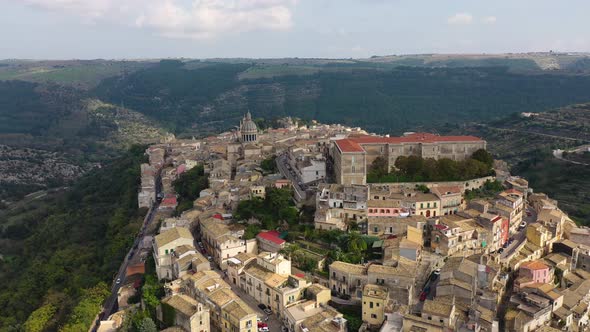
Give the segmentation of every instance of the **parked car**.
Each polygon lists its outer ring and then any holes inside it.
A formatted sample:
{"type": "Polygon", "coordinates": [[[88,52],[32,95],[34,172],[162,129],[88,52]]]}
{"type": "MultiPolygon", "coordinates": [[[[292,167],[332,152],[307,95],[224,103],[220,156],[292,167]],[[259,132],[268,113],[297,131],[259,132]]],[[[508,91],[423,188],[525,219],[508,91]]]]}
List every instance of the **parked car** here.
{"type": "Polygon", "coordinates": [[[266,305],[265,305],[261,303],[259,304],[258,305],[258,306],[261,310],[265,310],[266,309],[266,305]]]}
{"type": "Polygon", "coordinates": [[[257,325],[258,328],[261,328],[268,327],[268,324],[266,323],[262,323],[264,322],[259,321],[257,325]]]}
{"type": "Polygon", "coordinates": [[[424,292],[421,292],[420,296],[419,300],[420,298],[420,301],[425,301],[427,296],[427,293],[423,291],[424,292]]]}
{"type": "Polygon", "coordinates": [[[497,252],[501,254],[504,250],[504,248],[500,248],[500,250],[499,248],[497,252]]]}
{"type": "Polygon", "coordinates": [[[527,225],[526,221],[524,221],[520,223],[519,228],[522,229],[526,227],[527,225]]]}
{"type": "Polygon", "coordinates": [[[115,282],[117,285],[121,283],[121,278],[117,278],[115,282]]]}
{"type": "Polygon", "coordinates": [[[262,327],[264,328],[259,328],[258,331],[261,332],[269,332],[269,328],[267,327],[262,327]]]}
{"type": "Polygon", "coordinates": [[[439,268],[437,269],[435,269],[433,273],[436,275],[440,275],[441,271],[441,269],[439,268]]]}
{"type": "Polygon", "coordinates": [[[267,308],[262,311],[267,315],[271,315],[273,313],[271,309],[267,308]]]}
{"type": "Polygon", "coordinates": [[[531,215],[532,217],[532,213],[531,212],[527,212],[526,215],[530,217],[531,215]]]}
{"type": "Polygon", "coordinates": [[[208,255],[207,257],[208,261],[212,261],[213,257],[212,259],[212,256],[208,255]]]}

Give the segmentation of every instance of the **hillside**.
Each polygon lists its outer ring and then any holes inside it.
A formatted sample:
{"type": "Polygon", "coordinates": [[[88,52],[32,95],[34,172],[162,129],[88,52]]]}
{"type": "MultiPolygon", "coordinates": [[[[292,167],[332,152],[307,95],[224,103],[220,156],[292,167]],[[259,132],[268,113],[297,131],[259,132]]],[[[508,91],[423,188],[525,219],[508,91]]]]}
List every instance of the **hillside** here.
{"type": "MultiPolygon", "coordinates": [[[[54,331],[65,323],[87,327],[98,311],[102,298],[92,299],[92,306],[88,306],[88,297],[94,293],[104,294],[111,276],[117,269],[141,224],[145,211],[138,210],[136,196],[139,177],[139,164],[144,161],[144,147],[135,147],[121,157],[107,164],[101,169],[91,171],[66,192],[56,192],[19,205],[14,209],[0,211],[0,308],[0,331],[21,331],[27,318],[46,331],[54,331]],[[38,307],[50,313],[28,316],[38,307]],[[74,310],[78,315],[71,315],[74,310]]],[[[71,331],[81,331],[77,327],[71,331]]]]}
{"type": "Polygon", "coordinates": [[[162,123],[172,131],[189,135],[226,129],[236,123],[240,115],[249,109],[257,117],[271,118],[289,115],[323,122],[362,126],[374,132],[398,133],[420,126],[434,126],[442,124],[498,119],[515,112],[544,110],[590,100],[590,76],[553,72],[516,73],[505,67],[403,67],[377,68],[378,62],[372,68],[365,63],[329,63],[320,67],[308,66],[299,72],[286,65],[261,66],[242,63],[202,63],[198,66],[191,62],[163,61],[159,65],[137,71],[123,78],[112,78],[104,80],[91,92],[101,99],[139,111],[162,123]]]}
{"type": "Polygon", "coordinates": [[[397,134],[410,130],[429,129],[437,130],[444,126],[501,119],[514,112],[540,112],[570,104],[590,101],[590,77],[587,73],[588,55],[539,53],[503,55],[417,55],[374,57],[367,59],[236,59],[137,61],[90,60],[86,61],[0,61],[0,159],[0,199],[16,200],[31,191],[70,184],[77,176],[118,155],[131,144],[157,141],[169,132],[186,137],[212,134],[234,127],[248,109],[258,118],[272,119],[289,115],[307,120],[316,119],[322,122],[361,126],[373,132],[397,134]]]}
{"type": "Polygon", "coordinates": [[[527,118],[514,115],[501,120],[485,124],[470,125],[461,127],[449,126],[442,130],[446,133],[466,133],[483,137],[488,141],[488,149],[498,158],[507,161],[512,169],[512,173],[526,177],[535,191],[544,192],[558,200],[560,205],[572,218],[581,223],[590,225],[590,173],[588,166],[576,164],[555,158],[551,151],[555,149],[567,149],[590,143],[590,104],[578,104],[537,114],[527,118]]]}
{"type": "Polygon", "coordinates": [[[69,184],[85,172],[118,155],[133,144],[158,141],[167,134],[155,122],[148,119],[140,113],[101,102],[95,99],[88,99],[86,94],[79,90],[54,84],[43,84],[18,81],[0,81],[0,200],[5,199],[13,201],[32,191],[69,184]]]}

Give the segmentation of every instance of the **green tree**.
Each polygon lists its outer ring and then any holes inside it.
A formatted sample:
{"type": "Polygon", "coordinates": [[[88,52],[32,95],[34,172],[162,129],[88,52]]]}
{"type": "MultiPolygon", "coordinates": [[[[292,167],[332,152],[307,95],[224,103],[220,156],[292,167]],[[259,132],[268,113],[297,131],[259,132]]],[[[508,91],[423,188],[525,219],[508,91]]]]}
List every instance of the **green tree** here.
{"type": "Polygon", "coordinates": [[[349,232],[346,238],[346,246],[348,250],[348,251],[356,253],[359,252],[363,252],[367,250],[367,244],[363,238],[360,234],[361,233],[353,232],[349,232]]]}
{"type": "Polygon", "coordinates": [[[158,330],[154,322],[151,318],[150,318],[147,317],[142,320],[140,325],[139,326],[139,332],[157,332],[158,330]]]}
{"type": "Polygon", "coordinates": [[[36,310],[32,313],[24,324],[24,328],[26,332],[40,332],[44,331],[48,323],[53,317],[57,311],[57,307],[52,304],[45,304],[36,310]]]}
{"type": "Polygon", "coordinates": [[[276,156],[273,155],[273,156],[263,160],[260,165],[263,170],[267,173],[276,173],[278,170],[276,162],[276,156]]]}
{"type": "Polygon", "coordinates": [[[96,316],[100,311],[102,303],[110,294],[110,290],[106,283],[102,282],[89,289],[83,291],[82,298],[73,310],[66,325],[61,328],[59,332],[69,332],[86,331],[90,327],[96,316]]]}
{"type": "Polygon", "coordinates": [[[388,162],[384,157],[380,156],[379,155],[372,163],[369,169],[369,172],[373,173],[376,177],[381,177],[388,174],[389,172],[388,166],[388,162]]]}
{"type": "Polygon", "coordinates": [[[491,168],[493,164],[493,157],[487,150],[483,149],[478,149],[472,154],[471,158],[479,161],[483,163],[489,168],[491,168]]]}

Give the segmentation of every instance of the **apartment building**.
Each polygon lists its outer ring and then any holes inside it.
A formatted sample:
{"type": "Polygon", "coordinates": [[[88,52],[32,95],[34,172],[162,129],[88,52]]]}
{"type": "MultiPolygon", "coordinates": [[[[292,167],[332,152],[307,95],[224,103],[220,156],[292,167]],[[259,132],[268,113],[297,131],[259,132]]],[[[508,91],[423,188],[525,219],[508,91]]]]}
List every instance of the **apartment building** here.
{"type": "Polygon", "coordinates": [[[462,188],[458,186],[438,186],[429,189],[433,194],[439,198],[440,202],[440,214],[443,215],[455,214],[459,211],[463,209],[465,204],[463,199],[463,195],[462,188]]]}
{"type": "Polygon", "coordinates": [[[508,189],[498,194],[494,203],[494,207],[498,212],[500,214],[508,218],[510,223],[510,229],[512,232],[516,232],[519,226],[522,221],[525,208],[525,201],[523,193],[514,189],[508,189]]]}
{"type": "Polygon", "coordinates": [[[254,310],[247,305],[244,301],[239,298],[237,298],[222,307],[222,317],[221,332],[251,332],[257,330],[257,316],[254,310]]]}
{"type": "Polygon", "coordinates": [[[362,301],[362,320],[370,327],[380,327],[385,319],[385,312],[389,299],[389,290],[385,287],[372,284],[366,284],[363,290],[362,301]]]}
{"type": "Polygon", "coordinates": [[[320,184],[316,197],[316,213],[314,219],[315,229],[336,229],[345,230],[350,222],[361,222],[366,218],[366,214],[368,194],[368,189],[366,186],[356,185],[346,186],[334,184],[320,184]]]}
{"type": "Polygon", "coordinates": [[[256,328],[257,316],[254,311],[233,292],[228,284],[221,278],[219,274],[213,271],[202,271],[194,274],[185,276],[183,279],[179,279],[181,291],[187,295],[206,305],[209,309],[211,325],[216,331],[239,332],[252,332],[256,328]]]}
{"type": "Polygon", "coordinates": [[[394,302],[400,304],[410,304],[416,278],[416,264],[408,260],[400,259],[395,266],[387,266],[375,264],[369,264],[366,266],[336,261],[331,264],[329,268],[330,272],[330,289],[335,293],[342,295],[348,295],[355,300],[361,300],[363,295],[363,289],[366,284],[373,284],[386,287],[390,290],[390,294],[394,302]]]}
{"type": "Polygon", "coordinates": [[[438,224],[434,225],[432,232],[432,239],[431,246],[436,253],[449,256],[464,252],[464,250],[484,250],[487,246],[489,240],[488,231],[483,227],[477,224],[474,219],[465,217],[460,215],[448,215],[440,218],[438,224]]]}
{"type": "Polygon", "coordinates": [[[177,248],[186,246],[194,248],[194,239],[191,233],[187,228],[179,227],[175,227],[155,236],[153,242],[153,253],[156,266],[156,272],[159,279],[167,279],[169,280],[174,279],[174,263],[177,258],[174,254],[177,248]]]}
{"type": "Polygon", "coordinates": [[[310,286],[310,283],[304,279],[291,274],[291,262],[280,255],[276,253],[262,252],[254,260],[243,254],[239,257],[230,260],[228,271],[230,278],[236,285],[259,303],[266,305],[274,311],[278,317],[284,317],[284,309],[303,298],[305,289],[310,286]]]}
{"type": "Polygon", "coordinates": [[[241,253],[253,253],[257,251],[257,246],[256,239],[246,240],[242,239],[245,230],[244,226],[235,224],[225,224],[222,220],[215,218],[208,218],[201,221],[200,225],[203,243],[209,254],[213,257],[213,261],[223,270],[227,269],[227,260],[241,253]]]}
{"type": "Polygon", "coordinates": [[[189,296],[181,294],[176,294],[167,297],[162,300],[156,311],[158,320],[165,325],[171,325],[168,327],[176,327],[181,329],[186,332],[207,332],[211,331],[209,315],[209,308],[189,296]]]}

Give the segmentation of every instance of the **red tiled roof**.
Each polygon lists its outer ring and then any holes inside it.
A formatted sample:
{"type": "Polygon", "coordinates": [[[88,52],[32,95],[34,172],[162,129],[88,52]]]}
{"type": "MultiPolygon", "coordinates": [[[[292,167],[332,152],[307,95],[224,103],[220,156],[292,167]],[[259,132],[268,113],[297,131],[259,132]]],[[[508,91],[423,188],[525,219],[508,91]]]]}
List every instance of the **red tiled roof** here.
{"type": "Polygon", "coordinates": [[[270,241],[279,245],[284,244],[286,241],[278,237],[279,233],[276,231],[269,231],[265,232],[262,232],[257,235],[259,237],[266,240],[270,241]]]}
{"type": "Polygon", "coordinates": [[[413,133],[405,136],[397,137],[368,136],[362,136],[351,138],[350,139],[360,144],[367,143],[365,144],[376,143],[421,143],[450,142],[479,141],[482,139],[474,136],[441,136],[429,133],[413,133]]]}
{"type": "Polygon", "coordinates": [[[335,142],[338,147],[341,151],[345,153],[348,152],[364,152],[364,149],[357,143],[349,139],[343,139],[341,140],[336,140],[335,142]]]}
{"type": "Polygon", "coordinates": [[[473,136],[441,136],[429,133],[415,133],[400,137],[392,137],[374,136],[366,135],[364,136],[350,137],[346,139],[334,141],[339,147],[342,152],[363,152],[364,150],[360,144],[380,144],[390,143],[394,144],[399,143],[425,143],[448,142],[462,142],[481,141],[481,138],[473,136]]]}
{"type": "Polygon", "coordinates": [[[526,262],[521,265],[521,268],[524,268],[532,270],[537,270],[548,269],[549,267],[543,263],[539,261],[528,261],[530,262],[526,262]]]}

